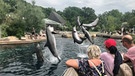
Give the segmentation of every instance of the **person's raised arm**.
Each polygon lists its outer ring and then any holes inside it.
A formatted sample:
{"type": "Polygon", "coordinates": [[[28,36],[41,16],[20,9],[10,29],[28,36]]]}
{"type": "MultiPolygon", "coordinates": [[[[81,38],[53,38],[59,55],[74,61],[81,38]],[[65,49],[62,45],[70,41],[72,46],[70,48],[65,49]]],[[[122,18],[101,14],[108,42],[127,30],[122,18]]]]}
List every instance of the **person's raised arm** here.
{"type": "Polygon", "coordinates": [[[78,59],[70,59],[65,62],[68,67],[72,67],[76,69],[78,69],[79,65],[78,63],[78,59]]]}

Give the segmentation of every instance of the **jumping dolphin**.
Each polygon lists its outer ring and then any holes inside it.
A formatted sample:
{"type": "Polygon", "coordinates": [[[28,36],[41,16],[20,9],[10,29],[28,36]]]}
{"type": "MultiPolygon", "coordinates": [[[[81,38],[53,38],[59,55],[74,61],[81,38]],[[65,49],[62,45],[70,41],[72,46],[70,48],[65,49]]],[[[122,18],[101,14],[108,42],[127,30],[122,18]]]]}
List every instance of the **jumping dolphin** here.
{"type": "Polygon", "coordinates": [[[99,18],[97,18],[97,19],[92,22],[92,23],[87,24],[83,24],[83,26],[88,27],[95,27],[97,24],[99,20],[99,18]]]}
{"type": "Polygon", "coordinates": [[[85,26],[80,26],[82,30],[82,31],[87,39],[93,44],[94,44],[94,41],[93,41],[91,36],[88,31],[83,27],[85,26]]]}
{"type": "Polygon", "coordinates": [[[78,33],[77,32],[76,27],[74,25],[72,32],[72,36],[74,40],[74,44],[75,42],[79,44],[83,43],[83,41],[87,38],[83,38],[79,37],[78,33]]]}
{"type": "MultiPolygon", "coordinates": [[[[95,27],[97,24],[99,20],[99,18],[96,18],[94,21],[88,24],[82,24],[82,26],[89,27],[95,27]]],[[[80,25],[81,25],[80,18],[78,15],[77,20],[77,24],[80,25]]]]}
{"type": "Polygon", "coordinates": [[[51,27],[49,25],[47,28],[46,26],[46,31],[47,41],[45,45],[45,48],[47,46],[53,55],[53,56],[57,57],[60,62],[61,59],[58,55],[56,45],[56,43],[55,36],[53,35],[51,30],[50,29],[51,27]]]}

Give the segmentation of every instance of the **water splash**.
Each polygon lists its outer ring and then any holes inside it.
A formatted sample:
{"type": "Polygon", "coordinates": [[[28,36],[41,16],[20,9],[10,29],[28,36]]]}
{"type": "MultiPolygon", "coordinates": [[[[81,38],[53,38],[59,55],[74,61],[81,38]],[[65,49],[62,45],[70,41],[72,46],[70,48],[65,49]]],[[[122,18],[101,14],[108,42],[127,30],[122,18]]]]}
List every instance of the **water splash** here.
{"type": "MultiPolygon", "coordinates": [[[[52,64],[57,64],[59,61],[56,57],[55,58],[47,47],[43,50],[42,49],[44,58],[47,62],[50,62],[52,64]]],[[[60,45],[56,45],[58,55],[61,57],[63,51],[63,47],[62,43],[63,41],[61,40],[64,40],[60,38],[56,38],[56,43],[60,45]]]]}
{"type": "Polygon", "coordinates": [[[79,53],[77,53],[77,57],[83,58],[87,58],[88,57],[87,54],[87,49],[88,45],[83,43],[80,45],[79,44],[77,45],[79,49],[79,53]]]}
{"type": "Polygon", "coordinates": [[[88,55],[86,54],[79,53],[78,52],[77,57],[84,58],[88,58],[88,55]]]}
{"type": "Polygon", "coordinates": [[[50,56],[49,59],[47,59],[50,63],[55,64],[59,63],[59,61],[56,57],[50,56]]]}

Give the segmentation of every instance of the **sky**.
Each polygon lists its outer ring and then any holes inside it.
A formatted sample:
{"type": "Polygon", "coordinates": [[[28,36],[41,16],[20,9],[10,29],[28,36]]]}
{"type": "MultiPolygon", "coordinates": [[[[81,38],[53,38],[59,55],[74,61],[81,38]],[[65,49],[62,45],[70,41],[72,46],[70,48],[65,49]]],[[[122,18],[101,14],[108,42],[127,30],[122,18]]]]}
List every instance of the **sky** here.
{"type": "MultiPolygon", "coordinates": [[[[66,8],[70,6],[73,6],[81,8],[84,7],[89,7],[95,10],[95,13],[98,14],[96,15],[101,14],[107,11],[111,11],[113,9],[117,9],[121,12],[123,13],[127,12],[131,12],[134,8],[135,11],[135,0],[35,0],[36,4],[36,5],[41,6],[46,8],[51,7],[56,9],[56,11],[62,11],[66,8]]],[[[31,0],[25,0],[30,3],[33,1],[31,0]]]]}

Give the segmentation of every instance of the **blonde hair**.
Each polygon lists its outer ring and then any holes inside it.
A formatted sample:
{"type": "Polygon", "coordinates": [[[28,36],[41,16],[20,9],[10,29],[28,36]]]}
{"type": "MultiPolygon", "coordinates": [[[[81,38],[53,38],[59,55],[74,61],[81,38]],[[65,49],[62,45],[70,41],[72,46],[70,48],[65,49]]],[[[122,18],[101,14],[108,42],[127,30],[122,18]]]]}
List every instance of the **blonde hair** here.
{"type": "Polygon", "coordinates": [[[90,45],[87,50],[87,55],[88,53],[89,58],[99,58],[100,54],[101,54],[101,50],[100,50],[99,46],[95,45],[90,45]]]}

